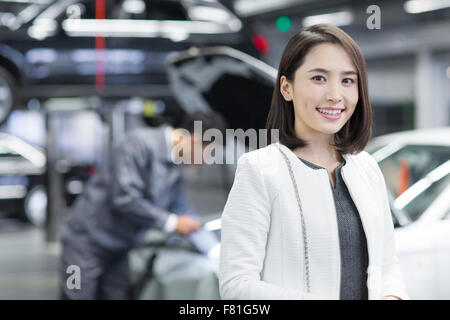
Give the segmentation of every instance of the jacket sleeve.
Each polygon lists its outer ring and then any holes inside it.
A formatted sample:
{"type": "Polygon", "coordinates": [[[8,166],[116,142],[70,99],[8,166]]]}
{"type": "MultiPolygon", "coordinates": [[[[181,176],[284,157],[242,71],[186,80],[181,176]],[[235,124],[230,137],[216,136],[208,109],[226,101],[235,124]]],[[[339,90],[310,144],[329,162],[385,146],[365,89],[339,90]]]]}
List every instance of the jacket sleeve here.
{"type": "Polygon", "coordinates": [[[239,160],[234,182],[228,197],[222,216],[221,242],[219,276],[219,284],[221,299],[237,299],[254,300],[265,299],[270,300],[283,299],[287,300],[304,299],[317,299],[311,294],[307,294],[268,283],[261,280],[261,274],[265,257],[265,251],[270,225],[271,202],[264,184],[263,177],[255,165],[247,162],[247,154],[243,154],[239,160]]]}
{"type": "Polygon", "coordinates": [[[398,258],[396,254],[396,249],[394,235],[394,227],[390,207],[390,203],[388,197],[388,193],[384,177],[376,161],[370,156],[370,162],[378,177],[378,181],[381,191],[384,211],[383,216],[384,221],[383,234],[383,261],[381,273],[381,293],[382,297],[389,296],[395,296],[401,299],[405,300],[409,299],[403,279],[403,275],[400,269],[398,258]]]}
{"type": "Polygon", "coordinates": [[[195,211],[189,203],[189,202],[183,189],[183,184],[181,178],[175,185],[172,191],[173,196],[172,199],[171,204],[169,208],[170,212],[176,213],[178,215],[184,214],[188,214],[193,216],[196,217],[196,215],[195,211]]]}
{"type": "Polygon", "coordinates": [[[115,148],[111,162],[111,200],[114,211],[118,214],[123,215],[137,224],[143,227],[163,229],[170,213],[167,211],[153,204],[150,200],[145,197],[146,183],[145,178],[149,173],[145,171],[150,167],[151,155],[143,143],[134,138],[129,140],[124,141],[115,148]]]}

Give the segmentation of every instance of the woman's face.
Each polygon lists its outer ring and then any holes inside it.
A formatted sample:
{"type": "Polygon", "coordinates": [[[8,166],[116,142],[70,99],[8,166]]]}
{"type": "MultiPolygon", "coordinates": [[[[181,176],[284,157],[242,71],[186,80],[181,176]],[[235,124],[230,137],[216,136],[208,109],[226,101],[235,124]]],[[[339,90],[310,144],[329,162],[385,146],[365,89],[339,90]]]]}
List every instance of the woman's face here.
{"type": "Polygon", "coordinates": [[[328,135],[333,135],[339,131],[351,117],[358,101],[358,76],[357,71],[350,57],[340,45],[329,43],[325,43],[313,46],[305,57],[305,61],[295,72],[294,80],[290,83],[283,75],[280,80],[280,90],[286,101],[293,101],[295,118],[295,127],[296,133],[320,133],[328,135]]]}

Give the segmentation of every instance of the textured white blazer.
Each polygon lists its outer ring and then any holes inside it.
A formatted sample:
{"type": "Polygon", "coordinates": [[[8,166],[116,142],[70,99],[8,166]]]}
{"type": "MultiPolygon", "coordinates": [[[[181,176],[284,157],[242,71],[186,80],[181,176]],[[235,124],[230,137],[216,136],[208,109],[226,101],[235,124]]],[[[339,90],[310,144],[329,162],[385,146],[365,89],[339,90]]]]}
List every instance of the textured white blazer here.
{"type": "MultiPolygon", "coordinates": [[[[329,176],[327,170],[314,170],[305,165],[290,149],[278,142],[243,155],[239,159],[234,181],[222,215],[221,248],[219,278],[221,299],[339,299],[340,289],[340,253],[337,218],[329,176]],[[310,283],[310,293],[306,293],[303,242],[301,220],[295,193],[286,163],[278,148],[282,149],[290,161],[297,183],[305,218],[309,255],[310,283]]],[[[367,240],[369,260],[367,287],[370,299],[379,299],[390,294],[404,299],[408,298],[396,256],[391,215],[384,178],[375,160],[365,151],[355,155],[347,154],[343,156],[346,162],[341,171],[343,179],[359,212],[367,240]]]]}

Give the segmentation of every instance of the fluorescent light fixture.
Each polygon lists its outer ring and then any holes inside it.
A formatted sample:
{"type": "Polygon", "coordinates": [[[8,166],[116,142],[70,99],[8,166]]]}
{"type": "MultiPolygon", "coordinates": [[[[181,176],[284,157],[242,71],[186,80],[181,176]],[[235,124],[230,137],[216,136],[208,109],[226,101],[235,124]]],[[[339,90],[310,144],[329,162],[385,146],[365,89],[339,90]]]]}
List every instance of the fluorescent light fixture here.
{"type": "Polygon", "coordinates": [[[11,29],[16,23],[16,16],[10,12],[0,12],[0,26],[2,25],[7,27],[11,29]]]}
{"type": "Polygon", "coordinates": [[[234,4],[234,8],[236,12],[240,16],[247,16],[269,12],[274,10],[286,8],[291,6],[300,4],[312,1],[308,0],[279,0],[275,1],[271,0],[237,0],[234,4]]]}
{"type": "Polygon", "coordinates": [[[220,23],[227,23],[231,18],[230,14],[226,11],[222,9],[218,8],[211,7],[205,6],[193,6],[188,9],[188,14],[192,20],[201,20],[212,21],[220,23]]]}
{"type": "Polygon", "coordinates": [[[128,13],[133,14],[141,14],[145,12],[146,8],[145,2],[141,0],[125,0],[122,5],[123,10],[128,13]]]}
{"type": "Polygon", "coordinates": [[[411,14],[415,14],[432,11],[450,7],[450,0],[411,0],[404,3],[404,8],[406,12],[411,14]]]}
{"type": "Polygon", "coordinates": [[[337,26],[341,26],[350,25],[354,20],[353,13],[347,10],[326,14],[317,15],[305,17],[302,22],[304,27],[308,27],[317,24],[324,23],[331,24],[337,26]]]}
{"type": "Polygon", "coordinates": [[[27,23],[32,20],[32,19],[38,15],[42,8],[42,4],[33,4],[28,6],[20,12],[17,16],[13,25],[9,26],[10,29],[14,31],[19,29],[22,25],[27,23]]]}
{"type": "Polygon", "coordinates": [[[27,32],[30,37],[40,40],[42,40],[48,37],[53,35],[57,29],[58,26],[56,21],[52,19],[40,18],[39,18],[34,21],[34,23],[28,28],[27,32]]]}
{"type": "Polygon", "coordinates": [[[63,28],[69,36],[78,37],[93,37],[97,36],[112,37],[142,37],[146,38],[159,37],[163,37],[178,41],[186,39],[191,34],[215,34],[232,32],[228,26],[210,22],[196,21],[176,21],[164,20],[166,21],[146,20],[118,19],[65,19],[62,24],[63,28]]]}

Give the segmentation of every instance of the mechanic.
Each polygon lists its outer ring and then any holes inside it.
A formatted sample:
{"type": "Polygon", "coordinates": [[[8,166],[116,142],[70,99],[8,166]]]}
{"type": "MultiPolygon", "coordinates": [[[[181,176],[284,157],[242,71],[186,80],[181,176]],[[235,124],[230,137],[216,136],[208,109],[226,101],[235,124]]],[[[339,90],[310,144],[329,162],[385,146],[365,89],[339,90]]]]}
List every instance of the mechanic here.
{"type": "MultiPolygon", "coordinates": [[[[62,222],[61,239],[63,251],[61,262],[61,299],[130,299],[130,285],[128,277],[128,254],[130,250],[141,244],[149,230],[158,229],[169,234],[173,233],[199,240],[195,235],[199,233],[200,225],[188,203],[182,187],[182,166],[175,164],[173,157],[194,158],[194,152],[202,152],[209,142],[199,142],[202,138],[194,128],[194,121],[201,121],[203,131],[214,127],[225,132],[225,125],[222,117],[214,113],[196,112],[187,116],[176,129],[166,123],[157,127],[146,127],[133,130],[113,147],[109,162],[104,162],[86,185],[84,192],[77,199],[74,205],[62,222]],[[71,274],[66,271],[72,266],[76,266],[80,272],[79,286],[75,288],[67,284],[71,274]],[[200,144],[201,148],[193,147],[200,144]]],[[[199,247],[204,247],[204,243],[200,243],[199,247]]]]}

